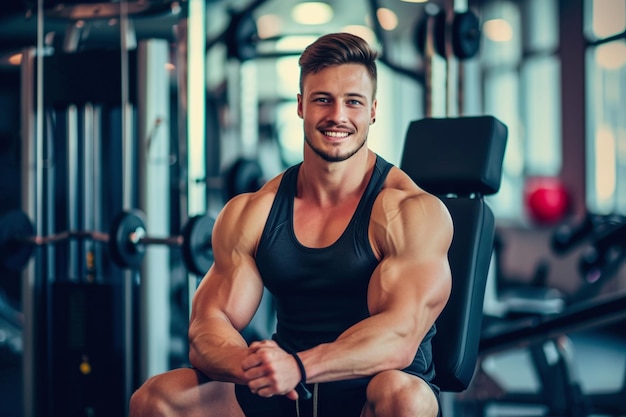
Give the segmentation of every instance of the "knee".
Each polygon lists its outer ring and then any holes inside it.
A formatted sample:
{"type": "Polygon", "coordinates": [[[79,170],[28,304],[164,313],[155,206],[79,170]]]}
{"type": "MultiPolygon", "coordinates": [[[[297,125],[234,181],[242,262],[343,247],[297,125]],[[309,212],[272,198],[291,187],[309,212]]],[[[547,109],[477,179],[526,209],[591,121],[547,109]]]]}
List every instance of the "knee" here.
{"type": "Polygon", "coordinates": [[[436,417],[438,412],[438,403],[432,390],[423,380],[400,371],[385,371],[373,377],[367,388],[367,399],[365,416],[378,417],[402,417],[406,416],[436,417]]]}
{"type": "Polygon", "coordinates": [[[147,410],[147,408],[151,403],[148,398],[149,396],[145,387],[146,386],[142,386],[133,393],[130,399],[129,404],[129,417],[139,417],[150,414],[150,410],[147,410]]]}
{"type": "Polygon", "coordinates": [[[141,417],[145,416],[156,417],[163,417],[167,415],[166,409],[166,404],[163,387],[159,380],[158,376],[149,379],[131,395],[129,406],[129,417],[141,417]]]}

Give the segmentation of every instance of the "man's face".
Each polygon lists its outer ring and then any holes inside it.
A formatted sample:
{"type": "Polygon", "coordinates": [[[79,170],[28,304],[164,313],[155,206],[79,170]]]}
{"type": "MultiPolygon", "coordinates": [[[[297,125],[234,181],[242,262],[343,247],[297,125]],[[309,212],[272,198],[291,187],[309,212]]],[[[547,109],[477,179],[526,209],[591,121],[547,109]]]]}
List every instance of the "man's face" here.
{"type": "Polygon", "coordinates": [[[326,68],[316,73],[307,75],[303,81],[302,93],[298,95],[298,114],[303,120],[305,141],[314,152],[326,161],[335,162],[346,160],[360,150],[366,142],[370,124],[375,116],[376,106],[376,101],[373,97],[373,85],[365,66],[358,64],[343,64],[326,68]]]}

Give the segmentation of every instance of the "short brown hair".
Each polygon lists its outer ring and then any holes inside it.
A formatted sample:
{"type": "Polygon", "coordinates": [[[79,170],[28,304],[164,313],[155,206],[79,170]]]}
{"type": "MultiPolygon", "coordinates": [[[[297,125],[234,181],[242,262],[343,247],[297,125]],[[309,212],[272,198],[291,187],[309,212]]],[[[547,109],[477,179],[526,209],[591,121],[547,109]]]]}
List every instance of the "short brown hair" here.
{"type": "Polygon", "coordinates": [[[358,36],[348,33],[330,33],[319,38],[305,49],[299,59],[300,73],[300,92],[302,93],[304,77],[312,73],[316,73],[327,67],[344,64],[352,63],[361,64],[365,66],[370,76],[373,86],[373,97],[376,97],[377,81],[377,72],[376,59],[379,57],[377,51],[373,50],[365,40],[358,36]]]}

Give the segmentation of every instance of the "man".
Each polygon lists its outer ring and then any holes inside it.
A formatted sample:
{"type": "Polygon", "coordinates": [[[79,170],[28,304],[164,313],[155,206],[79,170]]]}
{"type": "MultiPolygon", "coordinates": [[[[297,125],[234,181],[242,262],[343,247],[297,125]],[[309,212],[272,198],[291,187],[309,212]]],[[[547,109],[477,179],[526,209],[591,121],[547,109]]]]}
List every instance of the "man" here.
{"type": "Polygon", "coordinates": [[[279,417],[307,415],[354,417],[438,416],[438,388],[430,383],[434,375],[430,345],[435,321],[447,301],[451,286],[447,253],[452,237],[452,221],[443,203],[419,188],[404,172],[386,162],[366,147],[369,127],[376,117],[376,55],[362,39],[346,33],[323,36],[305,50],[300,59],[301,72],[298,116],[304,120],[304,161],[265,184],[258,192],[240,195],[228,202],[216,220],[213,235],[215,262],[204,278],[194,298],[189,332],[191,369],[178,369],[150,379],[135,393],[131,401],[131,416],[256,416],[279,417]],[[273,339],[247,345],[239,332],[251,321],[266,286],[274,296],[277,307],[277,331],[273,339]]]}

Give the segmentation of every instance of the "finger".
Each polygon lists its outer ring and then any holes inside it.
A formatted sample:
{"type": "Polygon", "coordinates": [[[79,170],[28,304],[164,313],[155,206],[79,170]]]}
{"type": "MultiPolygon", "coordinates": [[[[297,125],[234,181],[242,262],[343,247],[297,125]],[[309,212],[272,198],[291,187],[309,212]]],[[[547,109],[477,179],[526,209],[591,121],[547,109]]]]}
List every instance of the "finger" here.
{"type": "Polygon", "coordinates": [[[260,389],[262,390],[258,390],[255,394],[261,397],[267,398],[271,398],[274,394],[270,391],[266,389],[260,389]]]}
{"type": "Polygon", "coordinates": [[[249,348],[252,352],[256,352],[259,349],[266,347],[276,347],[277,345],[274,341],[270,340],[262,340],[260,341],[256,341],[251,343],[249,347],[249,348]]]}
{"type": "Polygon", "coordinates": [[[255,354],[251,354],[253,355],[248,355],[241,363],[242,370],[245,372],[255,367],[261,366],[263,363],[262,357],[255,354]]]}
{"type": "Polygon", "coordinates": [[[292,390],[286,394],[286,397],[294,401],[298,399],[299,397],[298,393],[294,390],[292,390]]]}
{"type": "Polygon", "coordinates": [[[249,382],[263,378],[267,376],[267,371],[264,367],[260,366],[255,366],[244,370],[244,375],[245,379],[249,382]]]}
{"type": "Polygon", "coordinates": [[[272,395],[276,394],[275,386],[274,388],[268,379],[264,378],[258,378],[248,382],[248,386],[252,393],[256,394],[263,397],[268,397],[272,395]]]}
{"type": "Polygon", "coordinates": [[[262,347],[262,341],[255,341],[249,345],[249,349],[252,354],[262,347]]]}

